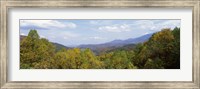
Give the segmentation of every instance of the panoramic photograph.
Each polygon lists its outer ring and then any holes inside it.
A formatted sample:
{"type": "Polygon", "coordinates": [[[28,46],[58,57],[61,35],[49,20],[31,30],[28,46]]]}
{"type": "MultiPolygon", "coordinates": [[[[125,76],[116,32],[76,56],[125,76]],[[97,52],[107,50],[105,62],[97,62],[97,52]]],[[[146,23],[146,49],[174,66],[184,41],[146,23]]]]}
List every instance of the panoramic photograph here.
{"type": "Polygon", "coordinates": [[[40,19],[21,19],[19,27],[20,37],[20,69],[180,69],[180,40],[181,20],[177,19],[73,19],[48,19],[44,20],[40,19]]]}

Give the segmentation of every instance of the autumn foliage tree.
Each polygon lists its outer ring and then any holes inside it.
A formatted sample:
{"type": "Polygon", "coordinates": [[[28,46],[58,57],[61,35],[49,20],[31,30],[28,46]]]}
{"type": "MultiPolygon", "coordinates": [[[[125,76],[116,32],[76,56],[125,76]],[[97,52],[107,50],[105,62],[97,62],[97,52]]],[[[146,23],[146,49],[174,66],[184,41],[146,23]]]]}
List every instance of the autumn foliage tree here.
{"type": "Polygon", "coordinates": [[[133,63],[139,67],[139,68],[143,68],[147,69],[152,68],[164,68],[168,69],[173,68],[180,68],[180,32],[180,28],[174,28],[174,30],[168,29],[162,29],[161,31],[154,34],[152,36],[148,41],[142,44],[138,44],[135,50],[136,55],[137,56],[133,58],[133,63]]]}
{"type": "Polygon", "coordinates": [[[47,62],[51,60],[51,56],[53,56],[54,55],[55,47],[50,43],[49,42],[47,39],[40,39],[40,38],[36,30],[30,30],[30,31],[27,37],[23,39],[21,43],[20,44],[20,67],[23,68],[48,68],[49,63],[47,62]]]}
{"type": "Polygon", "coordinates": [[[180,28],[177,28],[177,27],[172,30],[167,28],[153,34],[149,39],[149,40],[143,43],[139,43],[132,48],[127,49],[113,50],[109,52],[103,53],[100,54],[102,55],[95,55],[92,50],[88,48],[84,49],[76,48],[71,48],[69,49],[63,48],[57,51],[55,46],[45,38],[40,38],[36,30],[30,30],[29,35],[22,40],[21,39],[20,46],[20,68],[23,69],[32,69],[30,68],[39,69],[137,69],[135,68],[142,69],[179,69],[180,67],[180,28]]]}

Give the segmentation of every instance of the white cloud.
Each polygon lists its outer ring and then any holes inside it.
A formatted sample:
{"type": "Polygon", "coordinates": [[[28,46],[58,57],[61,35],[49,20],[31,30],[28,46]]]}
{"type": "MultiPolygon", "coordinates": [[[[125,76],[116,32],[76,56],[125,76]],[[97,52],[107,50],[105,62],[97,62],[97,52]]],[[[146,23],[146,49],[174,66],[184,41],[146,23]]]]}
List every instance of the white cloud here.
{"type": "Polygon", "coordinates": [[[62,23],[56,20],[20,20],[20,26],[24,27],[28,26],[32,26],[42,28],[48,29],[55,28],[76,28],[76,24],[70,22],[62,23]]]}
{"type": "Polygon", "coordinates": [[[69,32],[62,32],[58,34],[56,34],[57,37],[65,39],[73,39],[79,37],[79,34],[77,34],[69,32]]]}
{"type": "Polygon", "coordinates": [[[159,31],[164,28],[171,28],[172,29],[177,26],[178,27],[180,27],[180,20],[174,20],[160,21],[158,24],[158,20],[156,24],[155,22],[157,21],[151,20],[140,20],[138,21],[137,21],[130,25],[132,27],[136,27],[134,29],[142,30],[147,29],[145,30],[155,31],[159,31]]]}
{"type": "Polygon", "coordinates": [[[180,20],[169,20],[164,22],[159,24],[159,25],[164,27],[165,28],[174,28],[175,26],[180,27],[180,20]]]}
{"type": "Polygon", "coordinates": [[[168,28],[172,29],[176,27],[180,27],[180,25],[181,21],[179,20],[169,20],[165,21],[155,24],[154,25],[155,28],[149,30],[155,31],[159,31],[163,29],[164,28],[168,28]]]}
{"type": "MultiPolygon", "coordinates": [[[[131,23],[123,24],[116,24],[108,25],[100,26],[96,29],[98,29],[98,31],[105,32],[114,32],[118,33],[122,32],[126,32],[134,30],[144,30],[148,31],[146,30],[153,31],[159,31],[164,28],[170,28],[172,29],[177,26],[178,27],[180,27],[180,20],[138,20],[136,21],[131,23]]],[[[99,20],[95,21],[91,20],[93,21],[89,21],[94,24],[98,24],[99,21],[97,21],[99,20]]]]}
{"type": "Polygon", "coordinates": [[[145,32],[144,35],[149,34],[149,32],[145,32]]]}
{"type": "Polygon", "coordinates": [[[98,21],[93,20],[88,23],[95,25],[99,23],[99,21],[98,21]]]}
{"type": "Polygon", "coordinates": [[[68,39],[68,37],[63,37],[63,39],[68,39]]]}
{"type": "Polygon", "coordinates": [[[57,37],[53,36],[50,36],[50,38],[54,38],[53,39],[57,37]]]}
{"type": "Polygon", "coordinates": [[[106,38],[95,36],[93,37],[89,37],[90,39],[99,40],[104,40],[106,38]]]}
{"type": "Polygon", "coordinates": [[[47,38],[45,36],[42,35],[39,37],[43,38],[47,38]]]}
{"type": "Polygon", "coordinates": [[[43,30],[42,29],[43,33],[47,33],[46,37],[47,35],[47,39],[48,38],[52,40],[55,40],[66,39],[64,40],[69,39],[75,39],[80,36],[79,33],[70,32],[69,30],[43,30]]]}
{"type": "Polygon", "coordinates": [[[62,35],[64,36],[71,37],[78,37],[80,35],[69,32],[64,32],[59,35],[63,36],[62,35]]]}
{"type": "Polygon", "coordinates": [[[112,24],[112,20],[91,20],[90,19],[89,24],[94,25],[107,25],[112,24]]]}
{"type": "Polygon", "coordinates": [[[20,35],[25,36],[25,33],[20,33],[20,35]]]}
{"type": "Polygon", "coordinates": [[[125,24],[121,24],[123,25],[119,25],[105,26],[99,27],[98,29],[102,31],[111,32],[126,32],[131,30],[129,25],[125,24]]]}
{"type": "Polygon", "coordinates": [[[136,29],[142,30],[147,29],[151,30],[156,29],[156,27],[153,21],[147,20],[141,20],[137,21],[130,25],[136,29]]]}

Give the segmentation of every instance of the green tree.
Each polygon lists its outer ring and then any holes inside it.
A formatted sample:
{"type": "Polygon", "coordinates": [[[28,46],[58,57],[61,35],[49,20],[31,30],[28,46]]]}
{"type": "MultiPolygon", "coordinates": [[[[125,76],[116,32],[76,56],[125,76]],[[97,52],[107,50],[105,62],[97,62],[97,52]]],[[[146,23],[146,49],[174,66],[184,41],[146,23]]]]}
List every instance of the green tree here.
{"type": "Polygon", "coordinates": [[[179,68],[180,64],[180,28],[176,28],[173,30],[166,28],[167,29],[162,29],[161,31],[154,34],[152,36],[148,41],[142,44],[138,44],[134,51],[136,56],[133,59],[133,63],[140,68],[168,68],[179,68]]]}
{"type": "Polygon", "coordinates": [[[166,68],[172,69],[170,68],[174,69],[172,68],[180,68],[180,28],[177,27],[175,28],[174,29],[172,32],[172,33],[175,39],[172,43],[172,45],[173,45],[171,49],[173,50],[170,50],[170,54],[169,55],[170,59],[168,65],[166,65],[166,68]]]}
{"type": "Polygon", "coordinates": [[[85,66],[86,66],[91,69],[94,69],[101,68],[103,64],[102,63],[99,59],[98,61],[98,59],[90,49],[85,49],[83,52],[81,58],[82,56],[82,60],[84,60],[84,63],[82,67],[85,66]]]}
{"type": "MultiPolygon", "coordinates": [[[[30,30],[28,36],[23,39],[20,44],[20,68],[24,69],[28,68],[43,69],[47,68],[50,69],[105,69],[133,69],[137,68],[144,69],[155,69],[164,68],[169,69],[180,68],[180,28],[177,27],[172,30],[167,28],[163,29],[160,31],[153,34],[148,41],[136,45],[126,46],[129,48],[123,47],[115,50],[104,52],[99,55],[95,55],[91,49],[69,48],[70,49],[63,48],[56,51],[54,50],[56,49],[54,45],[46,39],[42,38],[40,38],[36,30],[30,30]]],[[[108,49],[104,49],[102,50],[106,50],[108,49]]]]}
{"type": "Polygon", "coordinates": [[[22,69],[25,68],[48,68],[50,64],[49,63],[49,62],[52,58],[53,54],[54,56],[55,47],[46,39],[40,39],[40,38],[36,30],[30,30],[30,31],[27,37],[24,38],[20,44],[20,66],[22,69]]]}

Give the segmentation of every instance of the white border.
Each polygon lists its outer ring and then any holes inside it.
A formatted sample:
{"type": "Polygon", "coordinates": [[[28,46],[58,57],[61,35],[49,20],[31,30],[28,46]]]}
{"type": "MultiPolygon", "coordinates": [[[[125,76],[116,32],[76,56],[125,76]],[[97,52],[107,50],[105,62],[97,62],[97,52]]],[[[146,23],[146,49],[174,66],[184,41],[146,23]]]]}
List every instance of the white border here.
{"type": "Polygon", "coordinates": [[[74,9],[70,8],[66,9],[49,9],[19,8],[15,8],[13,9],[9,9],[9,22],[8,29],[9,35],[8,33],[9,39],[9,73],[8,80],[11,81],[192,81],[192,9],[184,9],[176,8],[178,9],[170,8],[166,9],[146,8],[128,9],[123,8],[113,9],[106,8],[102,9],[92,8],[78,8],[74,9]],[[35,69],[19,70],[19,19],[181,19],[181,69],[148,69],[144,70],[140,69],[117,69],[113,70],[109,69],[95,69],[59,69],[61,70],[53,69],[49,69],[39,70],[35,69]]]}

